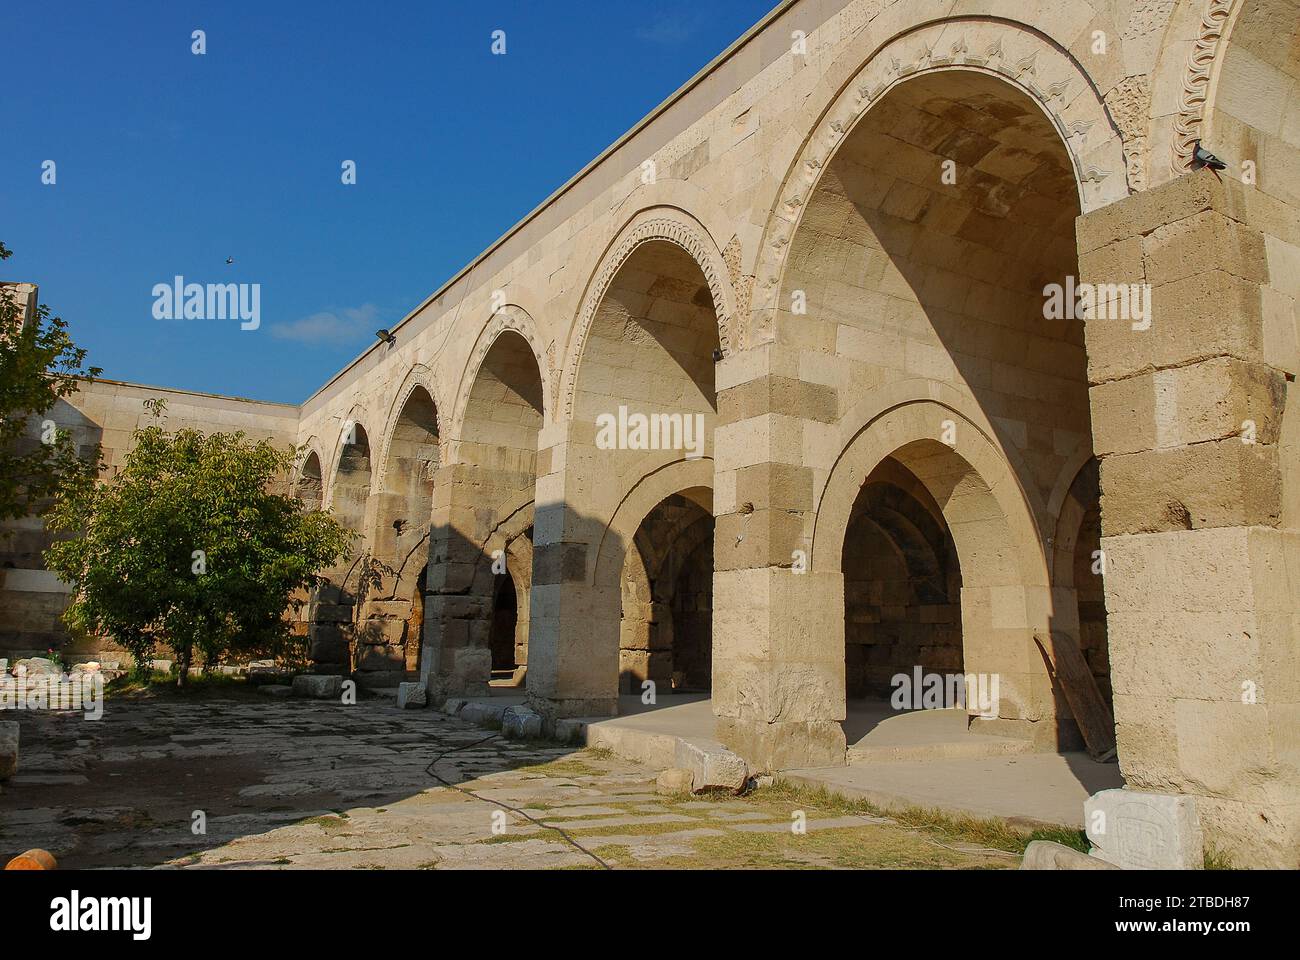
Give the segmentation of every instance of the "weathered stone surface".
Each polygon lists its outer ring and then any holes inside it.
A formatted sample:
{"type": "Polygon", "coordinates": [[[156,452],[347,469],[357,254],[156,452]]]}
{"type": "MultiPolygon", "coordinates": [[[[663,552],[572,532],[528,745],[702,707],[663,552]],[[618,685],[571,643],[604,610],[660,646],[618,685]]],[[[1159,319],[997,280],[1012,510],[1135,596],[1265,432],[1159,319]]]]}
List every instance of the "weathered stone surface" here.
{"type": "Polygon", "coordinates": [[[384,689],[395,691],[406,679],[406,671],[395,669],[378,671],[356,671],[350,677],[359,689],[378,690],[384,689]]]}
{"type": "Polygon", "coordinates": [[[8,779],[17,772],[19,757],[19,724],[15,721],[0,721],[0,780],[8,779]]]}
{"type": "MultiPolygon", "coordinates": [[[[1294,2],[925,3],[802,0],[794,14],[807,42],[792,50],[785,16],[710,68],[635,137],[659,176],[639,179],[625,150],[613,150],[410,317],[396,349],[377,343],[300,407],[166,391],[170,416],[203,429],[242,429],[304,454],[294,491],[315,509],[327,504],[364,537],[318,588],[296,595],[291,630],[311,636],[314,670],[388,684],[400,670],[424,669],[434,696],[482,697],[509,666],[546,720],[614,715],[620,691],[710,687],[720,741],[759,771],[844,764],[846,702],[888,676],[890,651],[911,664],[1000,676],[1003,702],[981,726],[1058,747],[1070,722],[1031,640],[1036,631],[1078,629],[1088,666],[1115,707],[1119,757],[1134,787],[1195,793],[1210,843],[1277,866],[1300,866],[1296,751],[1299,437],[1294,425],[1300,227],[1293,69],[1294,2]],[[597,443],[598,417],[625,408],[700,417],[700,448],[694,452],[597,443]],[[1065,316],[1046,308],[1047,287],[1076,281],[1147,316],[1065,316]],[[1230,166],[1220,177],[1189,165],[1191,138],[1204,135],[1230,166]],[[876,484],[915,494],[913,513],[867,509],[876,484]],[[514,637],[493,636],[498,610],[507,581],[515,591],[514,637]],[[1100,490],[1072,499],[1091,457],[1100,458],[1100,490]],[[1099,57],[1088,45],[1102,32],[1123,34],[1122,52],[1099,57]],[[896,552],[917,576],[881,576],[896,552]],[[923,578],[933,597],[918,605],[907,596],[923,578]],[[931,173],[951,161],[963,172],[951,181],[931,173]],[[1260,691],[1259,705],[1241,703],[1243,682],[1260,691]],[[373,588],[357,560],[378,561],[373,588]]],[[[46,533],[25,520],[0,550],[0,650],[13,658],[46,649],[67,593],[38,561],[46,533]]],[[[102,438],[112,470],[121,467],[149,387],[88,382],[53,415],[82,441],[102,438]]]]}
{"type": "Polygon", "coordinates": [[[398,685],[397,704],[400,709],[424,709],[428,704],[427,687],[422,683],[418,682],[404,682],[398,685]]]}
{"type": "Polygon", "coordinates": [[[502,716],[502,729],[503,735],[510,739],[526,740],[539,738],[542,733],[543,718],[533,710],[525,706],[514,706],[506,709],[502,716]]]}
{"type": "Polygon", "coordinates": [[[294,695],[294,689],[291,685],[273,684],[267,684],[259,687],[258,692],[264,695],[276,698],[286,698],[294,695]]]}
{"type": "Polygon", "coordinates": [[[586,721],[575,718],[560,718],[555,721],[554,736],[556,740],[563,743],[584,744],[586,735],[587,725],[586,721]]]}
{"type": "Polygon", "coordinates": [[[342,677],[331,675],[318,675],[300,674],[293,679],[292,689],[295,696],[323,700],[329,700],[340,699],[342,692],[342,677]]]}
{"type": "Polygon", "coordinates": [[[504,715],[509,706],[505,704],[477,701],[468,703],[459,711],[458,716],[465,721],[481,725],[490,725],[498,728],[503,721],[504,715]]]}
{"type": "Polygon", "coordinates": [[[659,773],[656,779],[656,793],[668,796],[677,796],[692,793],[694,789],[694,775],[692,771],[678,768],[670,768],[659,773]]]}
{"type": "Polygon", "coordinates": [[[1204,843],[1195,801],[1193,797],[1151,793],[1117,788],[1098,793],[1085,802],[1085,824],[1087,835],[1094,848],[1091,855],[1126,869],[1202,869],[1204,865],[1204,843]]]}
{"type": "Polygon", "coordinates": [[[696,791],[712,788],[719,788],[738,791],[744,788],[748,775],[746,763],[741,757],[724,748],[713,745],[703,745],[684,738],[678,738],[676,745],[676,764],[678,768],[690,771],[693,778],[693,786],[696,791]]]}
{"type": "Polygon", "coordinates": [[[13,667],[15,675],[25,674],[29,676],[44,675],[53,675],[60,672],[58,667],[50,660],[45,658],[33,657],[18,660],[13,667]]]}
{"type": "Polygon", "coordinates": [[[1025,870],[1112,870],[1120,868],[1106,861],[1055,842],[1039,840],[1030,843],[1025,850],[1020,869],[1025,870]]]}
{"type": "Polygon", "coordinates": [[[450,716],[457,716],[467,704],[469,702],[462,698],[446,698],[443,703],[440,712],[450,716]]]}

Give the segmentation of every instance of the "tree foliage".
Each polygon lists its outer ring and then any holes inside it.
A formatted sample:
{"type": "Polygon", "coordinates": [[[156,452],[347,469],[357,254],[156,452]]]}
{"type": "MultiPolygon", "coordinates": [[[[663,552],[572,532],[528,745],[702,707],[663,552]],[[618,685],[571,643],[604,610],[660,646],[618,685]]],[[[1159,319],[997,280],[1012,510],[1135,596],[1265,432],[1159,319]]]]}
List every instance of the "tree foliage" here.
{"type": "Polygon", "coordinates": [[[73,538],[55,543],[46,553],[47,566],[76,588],[65,620],[71,628],[109,635],[142,663],[161,642],[177,654],[181,685],[196,657],[211,666],[233,652],[280,650],[289,640],[289,625],[283,616],[293,594],[318,582],[318,574],[344,556],[354,535],[326,513],[305,511],[299,500],[272,490],[288,476],[295,457],[267,440],[252,442],[242,433],[205,435],[190,428],[171,433],[156,424],[137,429],[121,472],[105,483],[65,486],[47,520],[51,529],[73,533],[73,538]]]}
{"type": "MultiPolygon", "coordinates": [[[[85,368],[86,351],[75,346],[62,319],[51,316],[48,307],[39,305],[35,320],[25,326],[18,302],[0,294],[0,521],[16,519],[41,510],[62,484],[80,484],[99,471],[98,449],[85,458],[78,456],[71,433],[37,423],[38,440],[27,435],[34,419],[46,416],[59,400],[76,392],[83,381],[99,375],[99,368],[85,368]]],[[[0,242],[0,262],[9,258],[13,253],[0,242]]]]}

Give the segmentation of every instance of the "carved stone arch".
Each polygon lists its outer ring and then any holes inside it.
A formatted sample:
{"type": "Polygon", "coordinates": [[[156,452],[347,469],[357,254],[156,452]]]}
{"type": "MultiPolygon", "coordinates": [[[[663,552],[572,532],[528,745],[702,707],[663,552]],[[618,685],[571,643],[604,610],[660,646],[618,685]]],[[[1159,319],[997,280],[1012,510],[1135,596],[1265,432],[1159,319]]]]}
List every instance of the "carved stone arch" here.
{"type": "MultiPolygon", "coordinates": [[[[341,459],[346,445],[344,441],[348,433],[349,424],[359,425],[364,431],[368,443],[372,443],[373,439],[370,428],[365,425],[368,420],[373,422],[368,410],[362,404],[356,404],[349,411],[347,415],[335,421],[337,428],[337,433],[333,440],[326,474],[327,494],[325,505],[327,509],[332,506],[334,495],[334,480],[337,476],[341,459]]],[[[372,489],[374,482],[374,466],[373,459],[375,452],[372,447],[371,481],[372,489]]],[[[326,466],[323,460],[322,467],[326,466]]]]}
{"type": "Polygon", "coordinates": [[[1040,109],[1059,134],[1075,173],[1082,212],[1087,213],[1127,196],[1132,190],[1120,131],[1089,75],[1072,55],[1048,37],[1023,23],[986,17],[966,17],[938,21],[910,29],[879,46],[808,124],[809,134],[787,172],[765,226],[756,264],[756,280],[746,328],[738,336],[747,345],[769,340],[791,246],[806,207],[838,147],[877,102],[898,85],[923,74],[965,70],[993,76],[1021,91],[1040,109]]]}
{"type": "Polygon", "coordinates": [[[463,434],[464,422],[470,398],[481,367],[495,343],[503,333],[510,331],[518,334],[527,342],[536,362],[542,386],[543,412],[543,424],[554,419],[554,401],[548,395],[547,385],[553,382],[551,371],[552,363],[538,333],[537,325],[528,311],[514,303],[508,303],[491,316],[480,332],[464,366],[461,376],[451,420],[455,439],[459,440],[463,434]]]}
{"type": "Polygon", "coordinates": [[[563,415],[567,419],[572,417],[574,400],[583,350],[590,328],[605,296],[620,269],[642,245],[655,241],[667,241],[684,250],[701,270],[708,286],[717,318],[719,343],[724,356],[730,356],[739,346],[735,331],[735,295],[723,254],[701,223],[685,211],[669,207],[657,207],[642,210],[632,217],[606,249],[586,288],[579,312],[569,338],[562,381],[563,415]]]}
{"type": "Polygon", "coordinates": [[[407,373],[390,402],[383,423],[383,435],[380,449],[377,453],[379,460],[374,472],[374,482],[377,490],[384,490],[391,445],[400,417],[416,387],[423,388],[433,402],[435,414],[435,432],[439,437],[443,436],[443,408],[432,369],[423,364],[415,364],[407,373]]]}
{"type": "Polygon", "coordinates": [[[692,460],[675,460],[641,478],[621,501],[614,515],[604,529],[595,550],[590,551],[587,574],[589,583],[600,585],[616,583],[628,551],[642,522],[654,507],[671,495],[680,494],[695,502],[709,513],[713,513],[712,497],[714,462],[706,457],[692,460]]]}
{"type": "Polygon", "coordinates": [[[296,447],[293,469],[291,477],[291,484],[295,484],[301,479],[303,466],[314,453],[321,468],[323,479],[325,476],[326,458],[322,453],[323,445],[318,434],[313,434],[296,447]]]}
{"type": "Polygon", "coordinates": [[[301,498],[310,508],[320,509],[324,506],[329,478],[325,472],[324,459],[320,454],[321,444],[318,436],[313,435],[297,448],[293,467],[290,478],[290,493],[301,498]],[[306,466],[314,458],[317,474],[314,478],[307,475],[306,466]],[[305,483],[315,484],[315,490],[307,491],[304,487],[305,483]]]}
{"type": "Polygon", "coordinates": [[[1153,185],[1189,173],[1196,143],[1202,139],[1216,68],[1230,22],[1241,5],[1241,0],[1188,0],[1187,5],[1199,14],[1194,17],[1171,17],[1171,30],[1193,28],[1195,32],[1189,36],[1167,35],[1162,50],[1161,61],[1168,57],[1177,57],[1182,61],[1178,70],[1165,70],[1157,63],[1156,79],[1177,78],[1178,89],[1171,91],[1158,88],[1154,91],[1153,104],[1172,99],[1176,104],[1174,113],[1157,120],[1169,126],[1161,138],[1168,141],[1168,152],[1157,165],[1153,185]]]}

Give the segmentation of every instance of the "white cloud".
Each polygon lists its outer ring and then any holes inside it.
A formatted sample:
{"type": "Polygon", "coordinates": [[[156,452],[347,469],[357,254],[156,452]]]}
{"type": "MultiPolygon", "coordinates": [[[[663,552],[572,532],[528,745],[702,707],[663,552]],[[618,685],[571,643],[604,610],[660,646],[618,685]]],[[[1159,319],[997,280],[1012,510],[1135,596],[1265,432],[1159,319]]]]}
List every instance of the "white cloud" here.
{"type": "Polygon", "coordinates": [[[272,324],[270,328],[272,336],[279,339],[324,346],[348,346],[363,338],[370,339],[379,327],[379,308],[373,304],[365,304],[358,307],[316,313],[292,322],[272,324]]]}

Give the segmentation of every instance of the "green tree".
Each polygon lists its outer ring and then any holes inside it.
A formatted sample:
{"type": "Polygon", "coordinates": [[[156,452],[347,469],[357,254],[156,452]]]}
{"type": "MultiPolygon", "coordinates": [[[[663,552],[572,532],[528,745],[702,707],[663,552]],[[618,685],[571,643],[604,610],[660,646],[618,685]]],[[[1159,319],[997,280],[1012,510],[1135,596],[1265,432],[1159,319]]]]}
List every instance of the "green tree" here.
{"type": "MultiPolygon", "coordinates": [[[[86,351],[75,346],[62,319],[51,316],[48,307],[39,305],[35,321],[24,326],[19,304],[12,298],[0,293],[0,521],[15,519],[40,511],[63,484],[81,484],[98,473],[100,459],[97,447],[88,457],[79,457],[70,432],[32,421],[48,414],[58,401],[76,392],[84,381],[100,375],[100,368],[85,368],[86,351]],[[39,440],[28,435],[29,425],[37,428],[39,440]]],[[[0,242],[0,262],[9,258],[13,253],[0,242]]]]}
{"type": "MultiPolygon", "coordinates": [[[[47,522],[52,529],[74,534],[45,551],[47,566],[76,589],[64,619],[71,628],[107,635],[132,653],[138,663],[146,660],[160,642],[174,651],[180,669],[178,684],[183,686],[196,655],[209,667],[230,653],[284,649],[290,638],[284,614],[293,593],[319,582],[319,572],[340,560],[355,536],[326,513],[305,511],[297,498],[273,492],[289,473],[295,456],[266,440],[252,442],[242,433],[205,435],[190,428],[171,433],[156,424],[137,429],[121,471],[106,483],[70,485],[62,489],[47,522]]],[[[161,414],[160,400],[150,408],[161,414]]]]}

